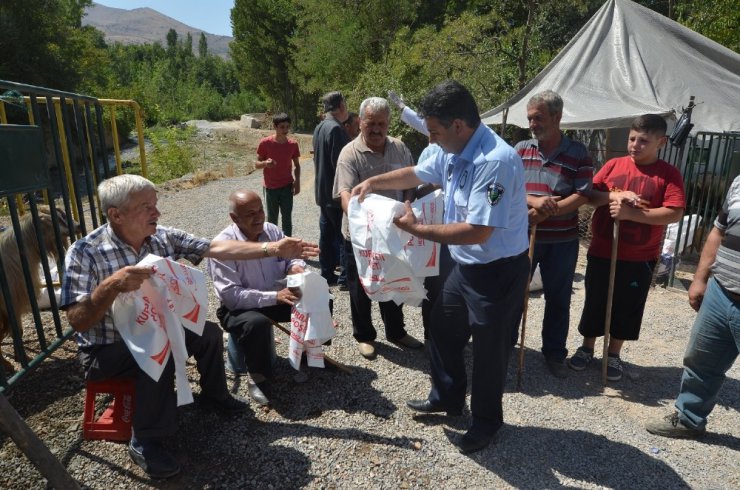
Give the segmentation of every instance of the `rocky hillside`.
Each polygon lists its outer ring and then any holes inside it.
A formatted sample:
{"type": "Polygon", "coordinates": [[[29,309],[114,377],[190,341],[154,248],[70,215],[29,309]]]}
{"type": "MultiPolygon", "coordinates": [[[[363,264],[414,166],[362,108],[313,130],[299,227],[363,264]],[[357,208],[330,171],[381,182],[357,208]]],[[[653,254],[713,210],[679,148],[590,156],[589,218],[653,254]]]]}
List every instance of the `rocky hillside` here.
{"type": "MultiPolygon", "coordinates": [[[[193,48],[196,53],[201,32],[205,31],[189,26],[149,8],[137,8],[129,10],[113,8],[98,4],[94,4],[87,11],[82,21],[83,25],[90,25],[104,32],[107,43],[118,42],[125,44],[145,44],[159,41],[166,46],[166,35],[170,29],[174,29],[178,34],[179,38],[184,39],[189,31],[193,39],[193,48]]],[[[226,58],[229,57],[229,44],[233,37],[210,34],[205,32],[210,53],[226,58]]]]}

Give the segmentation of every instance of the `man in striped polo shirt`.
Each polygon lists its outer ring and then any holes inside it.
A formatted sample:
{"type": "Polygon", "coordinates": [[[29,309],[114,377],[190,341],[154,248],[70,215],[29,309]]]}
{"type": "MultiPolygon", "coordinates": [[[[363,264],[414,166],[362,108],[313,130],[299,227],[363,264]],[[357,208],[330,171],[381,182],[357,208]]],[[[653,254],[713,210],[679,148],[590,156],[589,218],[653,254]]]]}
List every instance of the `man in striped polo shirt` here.
{"type": "MultiPolygon", "coordinates": [[[[542,328],[542,351],[549,371],[558,378],[565,378],[568,372],[565,362],[567,355],[566,343],[569,325],[569,313],[573,278],[579,250],[578,233],[578,208],[586,202],[592,185],[593,167],[589,152],[584,145],[567,137],[560,129],[563,106],[562,98],[550,89],[534,95],[529,101],[527,107],[527,116],[533,139],[519,142],[515,147],[524,163],[527,198],[530,225],[537,225],[532,272],[539,263],[542,279],[546,304],[542,328]]],[[[512,341],[516,343],[518,328],[512,334],[512,341]]]]}

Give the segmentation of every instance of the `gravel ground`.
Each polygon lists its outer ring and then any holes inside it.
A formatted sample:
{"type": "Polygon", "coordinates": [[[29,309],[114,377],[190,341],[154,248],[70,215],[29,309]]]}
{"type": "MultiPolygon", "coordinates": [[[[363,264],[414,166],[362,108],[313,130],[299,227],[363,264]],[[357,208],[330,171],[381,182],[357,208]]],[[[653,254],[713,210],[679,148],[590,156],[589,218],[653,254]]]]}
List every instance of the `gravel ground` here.
{"type": "MultiPolygon", "coordinates": [[[[709,424],[710,433],[700,442],[664,439],[645,432],[644,422],[667,413],[678,390],[682,355],[695,314],[688,305],[685,295],[659,288],[650,292],[641,341],[626,344],[622,357],[629,363],[627,377],[602,389],[599,366],[560,380],[549,376],[539,353],[543,298],[535,292],[530,299],[522,391],[516,391],[516,363],[512,359],[504,402],[506,424],[490,447],[470,456],[461,455],[452,443],[466,430],[471,414],[452,420],[439,416],[416,417],[404,404],[407,399],[425,397],[429,390],[428,360],[422,351],[404,351],[379,336],[377,360],[367,361],[359,355],[352,335],[347,293],[336,291],[335,318],[342,326],[327,353],[352,368],[352,375],[332,369],[309,369],[307,382],[297,382],[287,360],[287,336],[277,335],[278,364],[273,387],[272,410],[254,409],[241,417],[222,418],[190,406],[180,408],[178,433],[167,444],[183,465],[183,473],[169,481],[152,481],[129,460],[125,444],[82,440],[80,424],[84,395],[82,378],[71,341],[10,392],[9,400],[79,482],[90,488],[493,488],[740,488],[740,368],[736,363],[726,381],[709,424]]],[[[192,189],[164,191],[160,194],[161,223],[212,237],[228,224],[226,197],[237,187],[260,189],[260,173],[223,179],[192,189]]],[[[7,437],[0,437],[0,488],[43,488],[46,482],[7,437]]],[[[294,208],[295,236],[318,240],[318,210],[313,201],[313,164],[303,162],[303,189],[294,208]]],[[[571,324],[576,325],[582,305],[584,261],[580,260],[574,287],[571,324]]],[[[420,309],[406,307],[407,329],[418,338],[422,337],[420,309]]],[[[247,397],[245,378],[229,378],[233,391],[247,397]]],[[[580,342],[574,326],[567,344],[572,353],[580,342]]],[[[198,392],[198,376],[192,364],[189,369],[193,390],[198,392]]],[[[215,321],[215,299],[212,294],[209,318],[215,321]]],[[[375,325],[381,325],[374,307],[375,325]]]]}

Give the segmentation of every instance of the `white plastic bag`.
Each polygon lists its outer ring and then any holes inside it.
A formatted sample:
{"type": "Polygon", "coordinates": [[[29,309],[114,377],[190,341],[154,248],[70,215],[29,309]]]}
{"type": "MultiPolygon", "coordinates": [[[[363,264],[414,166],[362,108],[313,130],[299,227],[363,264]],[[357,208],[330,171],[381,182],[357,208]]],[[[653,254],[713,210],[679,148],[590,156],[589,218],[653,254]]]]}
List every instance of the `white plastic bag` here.
{"type": "Polygon", "coordinates": [[[530,292],[534,292],[539,291],[543,289],[543,283],[539,263],[532,274],[529,290],[530,292]]]}
{"type": "Polygon", "coordinates": [[[666,232],[662,247],[661,254],[657,265],[656,278],[656,282],[662,284],[667,284],[671,269],[678,265],[680,256],[685,250],[691,246],[697,229],[701,226],[702,220],[701,216],[695,214],[682,217],[681,226],[681,237],[678,236],[679,223],[672,223],[666,226],[666,232]],[[676,257],[676,251],[678,251],[678,257],[676,257]]]}
{"type": "Polygon", "coordinates": [[[291,316],[291,332],[289,348],[289,360],[292,367],[300,371],[301,357],[305,350],[309,367],[324,367],[323,349],[321,345],[331,339],[336,333],[329,307],[329,301],[331,297],[326,279],[317,273],[310,271],[287,276],[287,287],[300,289],[301,297],[293,306],[291,316]]]}
{"type": "MultiPolygon", "coordinates": [[[[439,244],[428,240],[421,240],[401,230],[393,224],[393,219],[405,213],[404,204],[382,196],[369,194],[361,204],[355,196],[349,201],[348,216],[351,238],[360,281],[369,298],[378,301],[391,301],[417,306],[426,298],[426,291],[423,286],[423,277],[437,275],[439,271],[439,244]]],[[[412,207],[418,220],[426,224],[441,223],[443,208],[441,195],[439,191],[413,203],[412,207]]]]}
{"type": "Polygon", "coordinates": [[[201,271],[170,260],[150,254],[136,265],[156,268],[156,272],[136,291],[122,294],[117,297],[112,306],[114,325],[129,349],[140,368],[154,380],[158,381],[170,356],[174,356],[178,406],[191,403],[193,399],[185,368],[187,356],[183,326],[201,336],[204,328],[208,301],[205,277],[201,271]]]}
{"type": "MultiPolygon", "coordinates": [[[[409,264],[416,277],[426,277],[439,275],[439,259],[441,245],[437,242],[416,237],[393,226],[398,231],[405,244],[404,249],[409,264]]],[[[441,190],[437,190],[412,203],[412,208],[419,224],[443,224],[444,204],[441,190]]]]}

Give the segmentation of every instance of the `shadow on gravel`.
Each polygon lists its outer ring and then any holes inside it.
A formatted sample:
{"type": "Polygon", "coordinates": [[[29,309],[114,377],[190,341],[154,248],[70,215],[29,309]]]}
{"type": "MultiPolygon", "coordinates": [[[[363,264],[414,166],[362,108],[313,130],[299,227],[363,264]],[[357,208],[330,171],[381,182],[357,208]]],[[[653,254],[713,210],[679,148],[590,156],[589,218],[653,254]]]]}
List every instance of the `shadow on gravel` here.
{"type": "MultiPolygon", "coordinates": [[[[601,359],[596,357],[587,369],[581,372],[569,370],[567,379],[558,379],[549,374],[542,355],[538,350],[525,347],[525,356],[521,387],[521,393],[534,397],[553,395],[566,399],[578,399],[593,396],[603,396],[603,389],[601,379],[601,359]]],[[[607,383],[608,388],[617,392],[626,401],[652,407],[664,406],[666,400],[672,401],[678,394],[682,372],[681,367],[669,367],[639,366],[626,361],[625,374],[621,381],[607,383]]],[[[717,405],[740,411],[740,380],[727,377],[720,391],[717,405]]],[[[517,347],[511,354],[507,378],[506,393],[520,392],[516,389],[519,351],[517,347]]]]}
{"type": "Polygon", "coordinates": [[[515,488],[580,488],[586,485],[612,489],[655,488],[689,488],[688,484],[669,466],[657,457],[652,457],[629,445],[612,441],[602,436],[579,430],[555,430],[507,425],[498,433],[493,445],[469,457],[483,467],[497,475],[515,488]]]}
{"type": "MultiPolygon", "coordinates": [[[[54,354],[38,366],[34,371],[27,375],[9,391],[5,394],[8,400],[21,415],[25,419],[44,411],[51,405],[61,399],[83,393],[84,377],[81,366],[76,357],[58,358],[58,354],[54,354]]],[[[60,349],[71,349],[76,352],[77,348],[71,343],[60,349]]],[[[82,414],[82,400],[79,407],[79,413],[82,414]]]]}
{"type": "Polygon", "coordinates": [[[388,361],[398,366],[419,371],[428,373],[430,369],[429,358],[425,354],[424,349],[405,349],[397,346],[387,341],[379,341],[376,341],[376,351],[379,362],[388,361]]]}
{"type": "Polygon", "coordinates": [[[281,359],[275,369],[275,374],[270,383],[270,395],[271,409],[284,418],[293,421],[309,420],[321,417],[327,411],[343,411],[349,413],[367,413],[381,419],[388,419],[398,408],[371,384],[377,379],[377,373],[373,370],[351,365],[352,374],[348,374],[331,367],[325,369],[301,367],[301,372],[309,374],[306,382],[295,382],[294,377],[297,372],[285,360],[281,359]],[[350,389],[342,385],[351,385],[350,389]]]}
{"type": "Polygon", "coordinates": [[[421,440],[404,437],[386,437],[378,436],[356,429],[329,429],[298,423],[262,422],[252,419],[237,418],[232,423],[191,425],[188,431],[181,431],[176,456],[182,464],[183,473],[159,488],[302,488],[310,484],[315,478],[311,473],[311,457],[320,457],[321,440],[317,444],[316,439],[358,441],[363,445],[367,444],[392,446],[409,450],[421,440]],[[281,445],[282,440],[293,440],[310,437],[302,451],[281,445]],[[208,444],[207,448],[203,448],[203,442],[209,439],[213,441],[231,441],[226,444],[208,444]]]}

